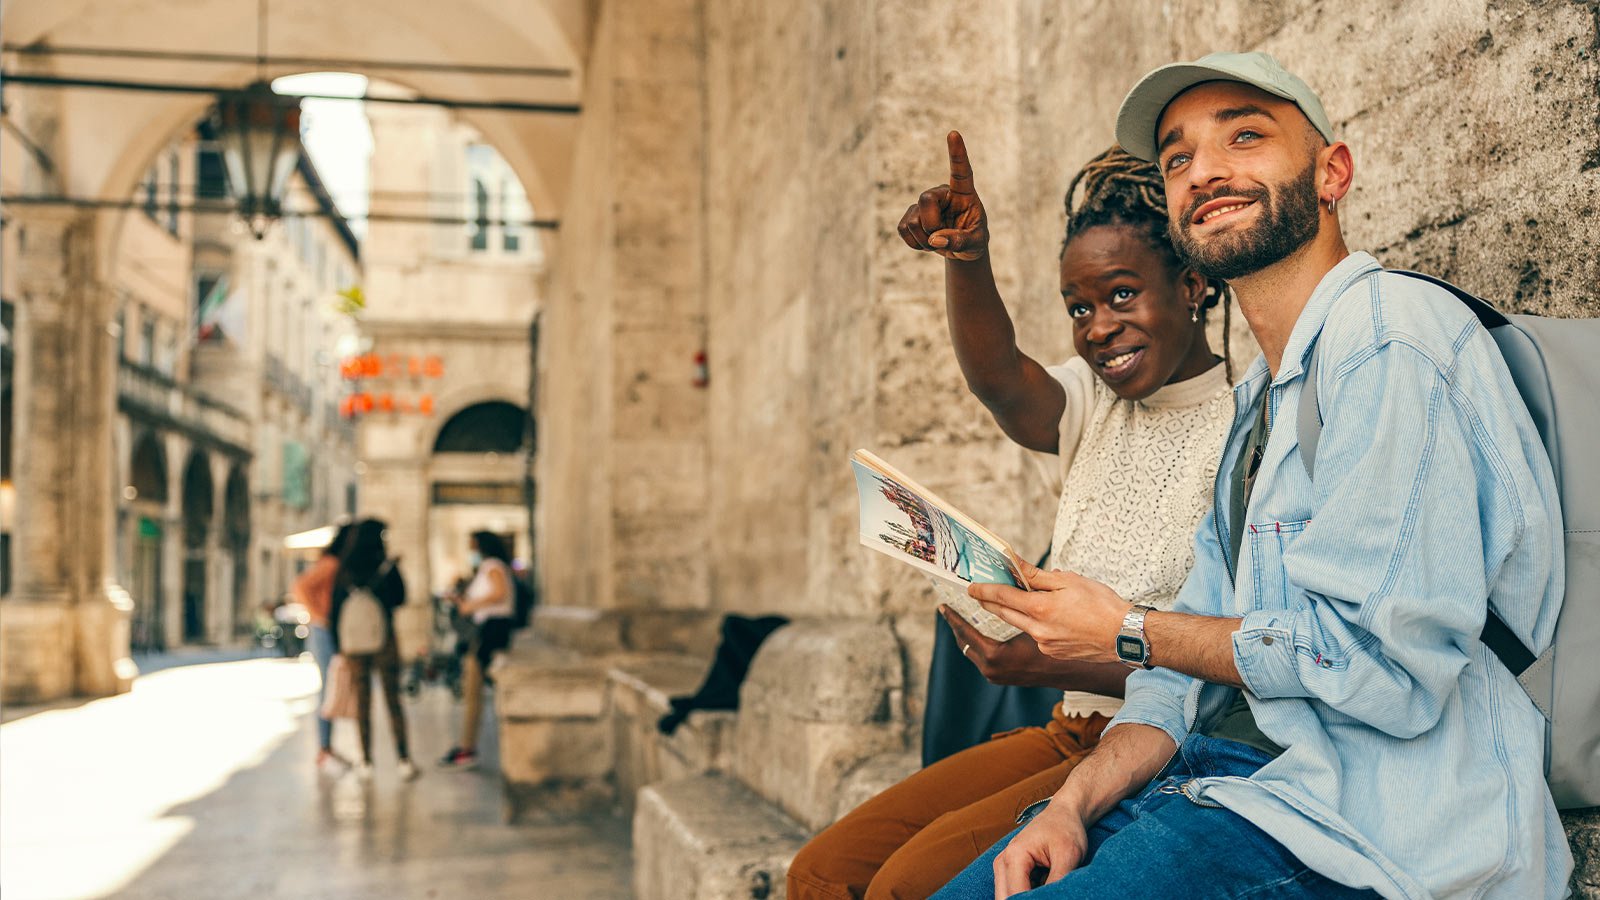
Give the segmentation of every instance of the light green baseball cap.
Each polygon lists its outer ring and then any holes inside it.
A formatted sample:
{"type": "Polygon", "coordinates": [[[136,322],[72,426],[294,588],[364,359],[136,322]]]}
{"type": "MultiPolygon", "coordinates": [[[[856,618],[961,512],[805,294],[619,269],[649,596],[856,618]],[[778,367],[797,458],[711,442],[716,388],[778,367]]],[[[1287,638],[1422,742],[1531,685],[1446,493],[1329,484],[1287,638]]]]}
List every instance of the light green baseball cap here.
{"type": "Polygon", "coordinates": [[[1149,161],[1158,159],[1156,129],[1166,107],[1183,92],[1198,84],[1214,81],[1231,81],[1247,84],[1294,103],[1327,141],[1334,142],[1333,130],[1319,98],[1304,81],[1286,70],[1271,56],[1265,52],[1225,53],[1210,54],[1192,62],[1170,64],[1151,71],[1125,97],[1117,117],[1116,136],[1120,145],[1133,156],[1149,161]]]}

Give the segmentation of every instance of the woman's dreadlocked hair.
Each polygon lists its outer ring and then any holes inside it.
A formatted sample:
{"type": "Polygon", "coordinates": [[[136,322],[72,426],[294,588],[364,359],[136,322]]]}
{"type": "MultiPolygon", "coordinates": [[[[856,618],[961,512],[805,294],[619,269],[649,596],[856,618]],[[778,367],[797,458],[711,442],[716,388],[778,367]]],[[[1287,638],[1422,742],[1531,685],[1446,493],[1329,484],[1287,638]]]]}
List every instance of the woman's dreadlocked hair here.
{"type": "MultiPolygon", "coordinates": [[[[1151,246],[1166,257],[1174,273],[1185,267],[1170,239],[1163,180],[1155,164],[1136,158],[1118,146],[1113,146],[1087,163],[1071,182],[1065,196],[1067,223],[1061,251],[1064,256],[1067,243],[1084,230],[1095,226],[1118,224],[1142,230],[1151,246]],[[1083,194],[1074,207],[1074,200],[1081,186],[1083,194]]],[[[1233,381],[1229,336],[1231,328],[1231,291],[1221,279],[1208,278],[1206,295],[1200,306],[1204,311],[1221,304],[1224,313],[1223,336],[1223,356],[1228,382],[1233,381]]]]}

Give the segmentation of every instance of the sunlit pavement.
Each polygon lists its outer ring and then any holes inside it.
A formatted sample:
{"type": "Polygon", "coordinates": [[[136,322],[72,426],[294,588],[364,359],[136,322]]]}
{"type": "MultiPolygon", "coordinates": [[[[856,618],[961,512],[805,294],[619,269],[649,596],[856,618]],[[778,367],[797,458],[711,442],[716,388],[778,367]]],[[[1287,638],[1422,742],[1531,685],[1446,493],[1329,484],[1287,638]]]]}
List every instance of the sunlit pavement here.
{"type": "MultiPolygon", "coordinates": [[[[330,781],[315,774],[312,721],[317,675],[311,662],[264,658],[166,668],[141,677],[128,695],[21,715],[0,726],[0,892],[7,900],[108,897],[157,898],[384,898],[546,898],[626,897],[630,878],[626,821],[605,816],[525,813],[526,824],[506,826],[490,741],[481,771],[442,771],[431,764],[452,742],[460,708],[442,688],[429,686],[406,705],[414,754],[424,769],[420,781],[399,782],[388,727],[375,690],[374,752],[377,776],[364,785],[351,774],[330,781]]],[[[349,758],[357,753],[354,723],[337,722],[334,748],[349,758]]]]}

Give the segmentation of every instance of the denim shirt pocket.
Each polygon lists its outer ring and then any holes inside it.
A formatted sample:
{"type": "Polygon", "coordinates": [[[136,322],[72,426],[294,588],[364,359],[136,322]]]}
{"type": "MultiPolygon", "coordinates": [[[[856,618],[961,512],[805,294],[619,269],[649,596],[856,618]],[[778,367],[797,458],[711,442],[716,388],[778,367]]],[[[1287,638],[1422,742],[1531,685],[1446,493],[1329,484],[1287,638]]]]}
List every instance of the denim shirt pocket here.
{"type": "MultiPolygon", "coordinates": [[[[1248,525],[1246,531],[1251,554],[1252,606],[1247,612],[1258,610],[1284,610],[1292,613],[1312,602],[1304,592],[1293,588],[1287,578],[1284,555],[1309,524],[1310,520],[1280,522],[1275,521],[1248,525]]],[[[1348,667],[1348,658],[1344,650],[1326,642],[1314,643],[1310,635],[1300,635],[1295,638],[1295,651],[1321,669],[1338,670],[1348,667]]]]}
{"type": "Polygon", "coordinates": [[[1251,611],[1261,609],[1286,609],[1292,605],[1283,559],[1285,552],[1308,524],[1310,519],[1290,522],[1273,521],[1246,525],[1246,536],[1251,562],[1252,596],[1251,611]]]}

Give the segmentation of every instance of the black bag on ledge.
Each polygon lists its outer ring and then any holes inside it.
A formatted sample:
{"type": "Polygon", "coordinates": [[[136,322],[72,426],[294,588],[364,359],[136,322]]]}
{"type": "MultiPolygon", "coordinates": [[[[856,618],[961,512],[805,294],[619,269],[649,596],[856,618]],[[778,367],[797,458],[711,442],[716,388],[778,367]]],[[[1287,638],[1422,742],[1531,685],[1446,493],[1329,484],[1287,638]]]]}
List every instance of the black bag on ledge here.
{"type": "Polygon", "coordinates": [[[721,637],[714,660],[704,681],[695,694],[671,699],[671,711],[658,720],[657,727],[664,734],[671,736],[692,710],[737,710],[739,701],[739,689],[748,672],[751,661],[762,642],[775,630],[789,622],[787,618],[776,616],[753,618],[731,614],[724,617],[720,627],[721,637]]]}

